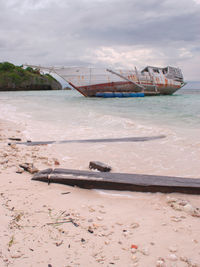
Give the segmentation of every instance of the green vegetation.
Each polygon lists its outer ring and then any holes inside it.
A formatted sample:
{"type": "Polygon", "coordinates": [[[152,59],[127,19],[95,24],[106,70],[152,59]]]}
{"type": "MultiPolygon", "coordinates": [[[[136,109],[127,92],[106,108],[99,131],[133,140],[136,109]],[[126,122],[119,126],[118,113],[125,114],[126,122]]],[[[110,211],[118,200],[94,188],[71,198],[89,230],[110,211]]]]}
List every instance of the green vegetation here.
{"type": "Polygon", "coordinates": [[[41,74],[39,70],[40,69],[34,69],[30,67],[24,68],[22,67],[24,66],[15,66],[14,64],[7,62],[2,62],[4,63],[0,63],[0,91],[15,90],[57,90],[62,89],[62,88],[59,82],[53,77],[49,74],[41,74]]]}

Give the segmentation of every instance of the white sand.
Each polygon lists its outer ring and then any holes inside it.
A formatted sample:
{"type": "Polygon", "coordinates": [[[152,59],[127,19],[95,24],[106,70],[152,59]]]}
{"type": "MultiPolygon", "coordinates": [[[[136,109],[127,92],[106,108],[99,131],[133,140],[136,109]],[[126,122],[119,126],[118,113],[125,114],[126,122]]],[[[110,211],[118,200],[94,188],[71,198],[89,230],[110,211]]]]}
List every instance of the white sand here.
{"type": "MultiPolygon", "coordinates": [[[[81,189],[63,185],[42,183],[31,180],[32,175],[26,172],[17,175],[16,171],[20,163],[30,162],[40,169],[54,167],[55,158],[59,161],[61,167],[69,168],[86,169],[88,158],[94,155],[104,162],[111,163],[113,155],[114,171],[146,173],[151,169],[151,173],[200,178],[199,165],[195,159],[196,168],[190,168],[186,166],[187,156],[190,161],[193,155],[189,154],[183,158],[184,165],[181,161],[181,155],[193,149],[186,144],[184,150],[179,152],[180,159],[173,157],[169,161],[177,160],[179,168],[172,164],[171,168],[166,164],[164,173],[162,168],[164,160],[173,154],[170,148],[170,140],[162,140],[157,142],[161,145],[156,147],[156,143],[149,142],[131,145],[136,155],[141,146],[145,164],[140,164],[141,160],[136,161],[137,169],[126,163],[138,157],[132,155],[128,158],[118,154],[122,149],[112,147],[114,152],[104,154],[98,144],[94,153],[94,146],[87,149],[83,145],[69,144],[58,148],[59,145],[30,147],[17,145],[12,147],[7,145],[9,137],[19,137],[23,138],[20,126],[4,121],[0,121],[0,164],[0,212],[1,216],[0,233],[0,266],[33,266],[72,267],[79,266],[83,267],[94,266],[115,266],[119,267],[130,266],[148,267],[153,266],[181,267],[188,266],[200,266],[200,219],[199,215],[200,197],[195,195],[175,194],[160,194],[89,190],[81,189]],[[156,163],[160,162],[160,166],[152,170],[147,160],[153,148],[155,153],[162,151],[162,146],[166,148],[165,152],[155,159],[156,163]],[[62,222],[70,218],[79,225],[77,227],[71,222],[62,222]],[[137,246],[136,250],[130,246],[137,246]],[[77,158],[79,154],[83,157],[77,158]],[[106,161],[110,158],[110,162],[106,161]]],[[[124,144],[124,151],[128,145],[124,144]]]]}

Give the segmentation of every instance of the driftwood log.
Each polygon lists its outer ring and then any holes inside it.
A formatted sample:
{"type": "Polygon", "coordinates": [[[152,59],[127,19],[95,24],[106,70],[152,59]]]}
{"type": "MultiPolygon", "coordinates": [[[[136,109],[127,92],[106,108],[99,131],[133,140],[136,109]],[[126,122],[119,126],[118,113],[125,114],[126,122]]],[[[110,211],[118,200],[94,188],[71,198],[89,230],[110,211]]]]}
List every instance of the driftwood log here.
{"type": "Polygon", "coordinates": [[[32,180],[41,181],[51,183],[58,183],[90,189],[94,188],[116,190],[140,191],[141,192],[158,192],[169,193],[176,192],[190,194],[200,194],[200,179],[188,178],[173,177],[167,176],[149,175],[137,174],[117,173],[99,172],[86,171],[65,169],[58,168],[56,169],[48,169],[41,171],[33,176],[32,180]]]}
{"type": "Polygon", "coordinates": [[[91,139],[73,140],[69,140],[51,141],[35,141],[19,142],[14,143],[16,144],[31,146],[40,145],[56,144],[75,143],[105,143],[124,142],[142,142],[155,140],[164,138],[167,136],[163,135],[159,135],[157,136],[151,136],[137,137],[133,137],[115,138],[111,138],[95,139],[91,139]]]}

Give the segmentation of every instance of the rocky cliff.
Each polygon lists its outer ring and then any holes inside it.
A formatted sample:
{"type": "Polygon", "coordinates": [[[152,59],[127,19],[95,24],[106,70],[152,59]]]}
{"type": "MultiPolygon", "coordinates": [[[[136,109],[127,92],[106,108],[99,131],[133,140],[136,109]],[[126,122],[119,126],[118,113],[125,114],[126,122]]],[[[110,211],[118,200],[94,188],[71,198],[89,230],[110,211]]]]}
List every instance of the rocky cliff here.
{"type": "Polygon", "coordinates": [[[8,62],[2,62],[4,63],[0,63],[0,91],[10,91],[31,90],[58,90],[63,89],[61,85],[55,78],[48,74],[42,74],[38,71],[40,70],[35,70],[29,67],[28,66],[25,70],[22,66],[15,66],[15,65],[8,62]]]}

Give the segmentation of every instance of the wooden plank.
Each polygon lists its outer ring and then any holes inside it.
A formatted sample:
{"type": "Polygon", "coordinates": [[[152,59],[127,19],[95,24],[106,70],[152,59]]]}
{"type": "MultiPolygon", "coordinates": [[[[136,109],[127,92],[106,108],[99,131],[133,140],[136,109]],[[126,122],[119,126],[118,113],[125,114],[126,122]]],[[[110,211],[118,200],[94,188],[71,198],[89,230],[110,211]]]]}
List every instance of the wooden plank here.
{"type": "Polygon", "coordinates": [[[52,141],[42,141],[24,142],[17,142],[14,144],[18,144],[30,146],[41,145],[56,144],[75,143],[105,143],[124,142],[142,142],[154,140],[161,139],[167,137],[164,135],[159,135],[157,136],[152,136],[136,137],[132,137],[116,138],[112,138],[96,139],[92,139],[74,140],[70,140],[52,141]]]}
{"type": "Polygon", "coordinates": [[[106,173],[86,171],[57,168],[58,169],[48,169],[38,173],[33,176],[32,180],[65,184],[73,186],[77,186],[90,189],[93,188],[116,190],[141,191],[139,192],[158,192],[169,193],[176,192],[190,194],[200,194],[200,179],[175,177],[168,176],[148,175],[139,174],[117,173],[106,173]]]}

